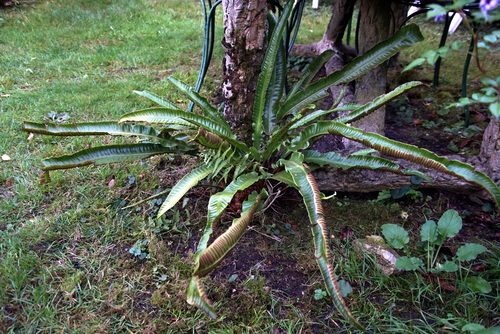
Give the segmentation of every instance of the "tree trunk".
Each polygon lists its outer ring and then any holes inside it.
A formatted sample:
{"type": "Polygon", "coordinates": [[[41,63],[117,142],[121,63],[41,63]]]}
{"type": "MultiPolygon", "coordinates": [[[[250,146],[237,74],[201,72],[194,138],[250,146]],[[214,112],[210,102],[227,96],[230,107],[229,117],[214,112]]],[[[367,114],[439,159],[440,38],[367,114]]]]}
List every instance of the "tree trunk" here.
{"type": "MultiPolygon", "coordinates": [[[[378,43],[390,37],[392,33],[390,28],[392,19],[390,8],[391,4],[390,0],[362,0],[360,6],[360,13],[359,18],[360,22],[359,41],[359,54],[362,55],[378,43]]],[[[387,76],[388,66],[386,61],[384,63],[368,72],[356,80],[355,100],[359,104],[364,104],[385,93],[387,89],[387,76]]],[[[375,133],[384,134],[385,120],[385,107],[382,107],[368,116],[354,123],[353,126],[358,127],[366,131],[375,133]]]]}
{"type": "Polygon", "coordinates": [[[309,44],[295,44],[291,53],[304,57],[313,58],[327,50],[339,51],[337,52],[351,56],[355,56],[355,49],[344,45],[342,41],[346,28],[352,16],[356,0],[338,0],[332,7],[332,14],[328,25],[322,39],[317,42],[309,44]]]}
{"type": "Polygon", "coordinates": [[[479,157],[479,163],[485,168],[485,172],[491,177],[496,184],[500,184],[500,119],[497,119],[493,116],[491,120],[483,135],[483,140],[479,157]]]}
{"type": "Polygon", "coordinates": [[[251,140],[252,122],[251,118],[257,80],[265,51],[267,27],[267,15],[268,9],[266,0],[223,0],[224,22],[224,35],[222,43],[225,49],[225,56],[223,62],[223,77],[222,90],[224,101],[224,115],[239,139],[249,144],[251,140]]]}

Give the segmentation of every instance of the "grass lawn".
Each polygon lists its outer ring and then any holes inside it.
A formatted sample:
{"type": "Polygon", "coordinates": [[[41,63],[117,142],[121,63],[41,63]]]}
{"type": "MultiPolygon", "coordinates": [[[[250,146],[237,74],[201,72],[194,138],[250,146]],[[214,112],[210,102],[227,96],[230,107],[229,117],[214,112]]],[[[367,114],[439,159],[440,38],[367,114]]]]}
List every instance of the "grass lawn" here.
{"type": "MultiPolygon", "coordinates": [[[[150,101],[134,94],[132,90],[148,90],[186,107],[187,99],[170,88],[165,78],[172,75],[191,85],[195,83],[200,60],[203,28],[200,4],[198,0],[50,0],[20,1],[20,6],[0,11],[0,230],[0,333],[350,333],[351,329],[335,311],[329,298],[321,298],[322,281],[316,266],[306,213],[293,192],[286,194],[275,210],[259,217],[242,239],[240,244],[207,280],[208,294],[216,305],[220,317],[215,321],[185,302],[185,292],[191,273],[192,255],[204,224],[206,206],[210,189],[201,187],[189,193],[187,200],[173,209],[164,219],[157,221],[152,218],[161,203],[160,199],[124,210],[127,205],[172,186],[190,167],[190,160],[176,157],[156,157],[140,163],[96,166],[51,173],[52,182],[40,184],[40,159],[110,142],[113,138],[67,138],[32,136],[20,131],[23,121],[79,122],[115,119],[127,111],[154,106],[150,101]]],[[[451,250],[460,242],[480,242],[490,251],[462,270],[463,275],[446,274],[449,289],[431,278],[411,272],[389,277],[382,274],[369,255],[358,256],[347,237],[332,240],[338,274],[354,288],[346,299],[353,313],[375,333],[459,333],[466,324],[475,323],[488,327],[498,325],[500,311],[498,301],[500,259],[497,234],[492,225],[483,228],[486,234],[481,240],[464,234],[448,246],[451,250]],[[492,292],[473,292],[463,284],[469,273],[479,274],[492,284],[492,292]]],[[[452,207],[465,215],[475,207],[465,199],[449,194],[436,194],[416,191],[414,197],[400,201],[376,200],[377,195],[362,197],[342,194],[325,202],[332,234],[342,235],[347,227],[358,237],[380,233],[383,223],[396,223],[414,231],[428,219],[438,219],[443,211],[452,207]]],[[[307,8],[298,43],[312,42],[320,38],[329,18],[329,9],[314,11],[307,8]]],[[[432,95],[438,106],[445,97],[456,96],[458,71],[462,60],[458,57],[449,59],[443,70],[443,88],[432,95]]],[[[203,91],[206,95],[216,96],[220,81],[218,76],[223,50],[217,45],[212,68],[203,91]]],[[[436,44],[439,36],[432,25],[426,28],[427,46],[436,44]]],[[[402,54],[402,63],[420,55],[425,45],[402,54]]],[[[424,68],[417,76],[427,81],[433,72],[424,68]]],[[[489,57],[486,65],[499,65],[498,57],[489,57]]],[[[472,70],[470,82],[477,83],[478,71],[472,70]]],[[[216,40],[222,37],[220,13],[216,40]]],[[[469,219],[465,225],[473,230],[473,221],[469,219]]]]}

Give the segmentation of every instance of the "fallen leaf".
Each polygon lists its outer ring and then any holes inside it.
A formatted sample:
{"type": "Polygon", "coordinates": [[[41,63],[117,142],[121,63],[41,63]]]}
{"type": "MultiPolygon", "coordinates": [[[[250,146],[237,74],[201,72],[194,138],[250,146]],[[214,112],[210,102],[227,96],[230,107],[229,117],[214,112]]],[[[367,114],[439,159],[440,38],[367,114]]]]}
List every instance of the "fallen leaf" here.
{"type": "Polygon", "coordinates": [[[8,154],[3,154],[1,158],[3,162],[4,161],[8,161],[11,160],[10,156],[6,155],[8,154]]]}

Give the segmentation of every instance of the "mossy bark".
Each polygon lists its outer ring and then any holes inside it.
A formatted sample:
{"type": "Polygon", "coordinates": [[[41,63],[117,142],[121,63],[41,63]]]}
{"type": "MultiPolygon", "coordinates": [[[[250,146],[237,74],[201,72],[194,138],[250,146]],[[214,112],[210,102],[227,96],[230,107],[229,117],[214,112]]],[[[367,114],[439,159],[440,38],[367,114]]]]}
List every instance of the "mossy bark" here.
{"type": "Polygon", "coordinates": [[[224,101],[224,115],[238,137],[247,144],[251,142],[252,124],[252,111],[257,81],[265,51],[267,28],[267,17],[268,9],[266,0],[226,0],[222,2],[224,13],[224,37],[222,43],[225,49],[225,56],[223,62],[223,77],[222,90],[224,101]]]}

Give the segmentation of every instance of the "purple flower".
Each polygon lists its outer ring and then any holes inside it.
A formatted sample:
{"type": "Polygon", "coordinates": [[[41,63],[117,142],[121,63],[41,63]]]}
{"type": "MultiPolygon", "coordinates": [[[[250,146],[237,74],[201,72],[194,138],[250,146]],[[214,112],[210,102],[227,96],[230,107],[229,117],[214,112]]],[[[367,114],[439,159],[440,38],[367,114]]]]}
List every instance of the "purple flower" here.
{"type": "Polygon", "coordinates": [[[434,18],[434,22],[438,22],[446,20],[445,19],[445,15],[448,15],[446,14],[442,14],[438,15],[434,18]]]}
{"type": "Polygon", "coordinates": [[[498,6],[499,2],[499,0],[480,0],[480,5],[479,5],[485,19],[488,19],[487,15],[489,11],[493,9],[498,6]]]}

